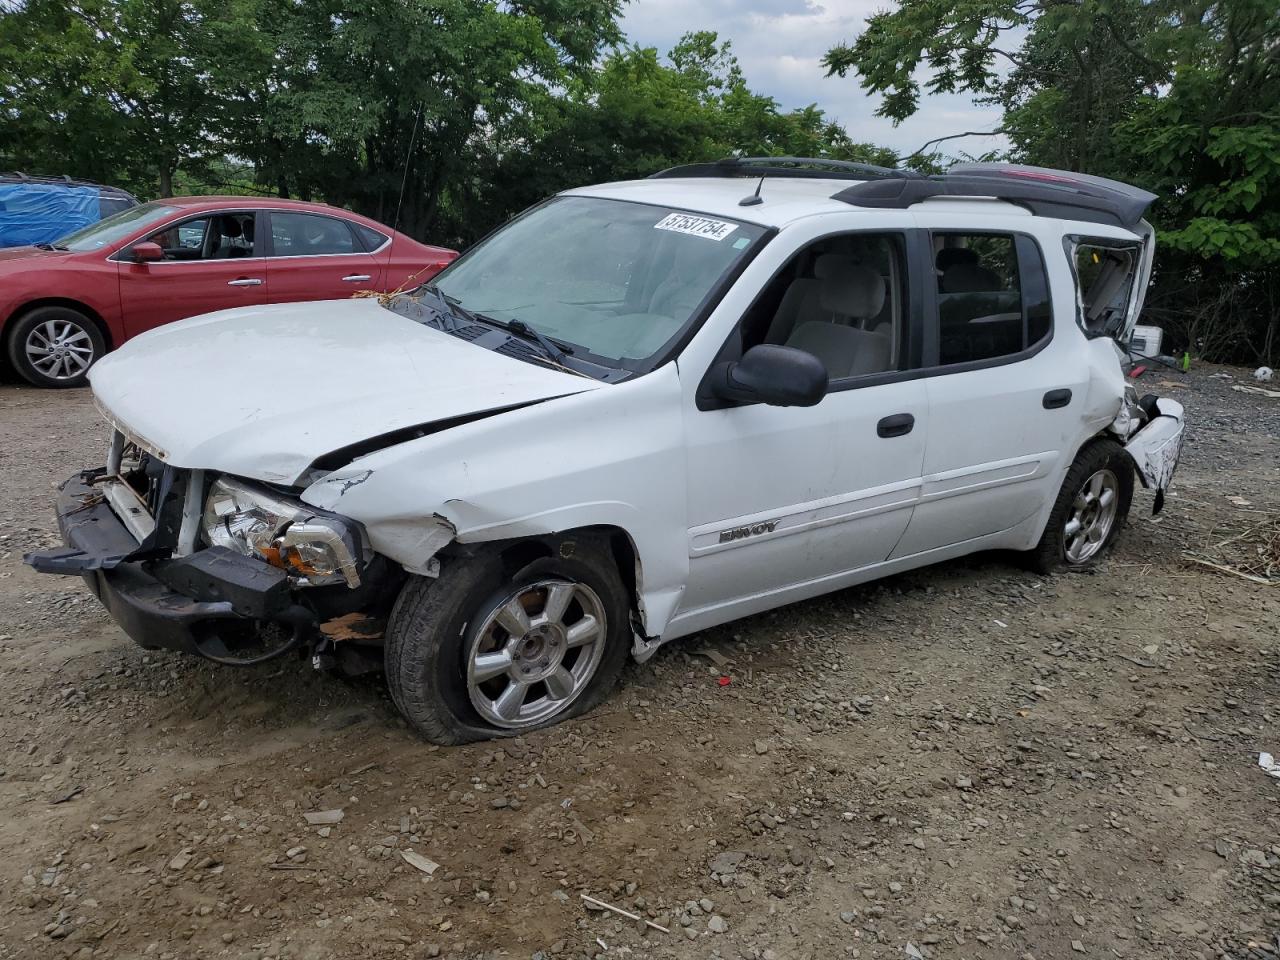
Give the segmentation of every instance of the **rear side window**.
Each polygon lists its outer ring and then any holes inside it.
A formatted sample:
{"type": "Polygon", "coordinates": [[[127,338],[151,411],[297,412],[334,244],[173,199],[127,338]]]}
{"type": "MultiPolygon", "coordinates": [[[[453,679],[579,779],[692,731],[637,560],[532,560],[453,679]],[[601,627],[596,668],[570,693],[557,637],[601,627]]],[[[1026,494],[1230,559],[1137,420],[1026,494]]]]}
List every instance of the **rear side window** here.
{"type": "Polygon", "coordinates": [[[388,236],[370,227],[360,224],[351,224],[363,244],[365,250],[369,252],[373,252],[382,246],[388,240],[388,236]]]}
{"type": "Polygon", "coordinates": [[[1133,295],[1134,281],[1139,269],[1141,248],[1135,244],[1092,242],[1085,241],[1078,244],[1074,251],[1074,263],[1079,293],[1080,325],[1089,337],[1106,336],[1114,337],[1122,332],[1126,324],[1133,295]]]}
{"type": "Polygon", "coordinates": [[[355,246],[354,236],[346,221],[332,217],[308,214],[272,212],[271,217],[273,255],[277,257],[346,254],[362,251],[355,246]]]}
{"type": "Polygon", "coordinates": [[[1043,259],[1036,244],[1029,237],[1004,234],[935,234],[934,238],[935,271],[938,297],[939,361],[942,366],[1000,359],[1021,353],[1044,341],[1052,331],[1052,314],[1043,259]]]}

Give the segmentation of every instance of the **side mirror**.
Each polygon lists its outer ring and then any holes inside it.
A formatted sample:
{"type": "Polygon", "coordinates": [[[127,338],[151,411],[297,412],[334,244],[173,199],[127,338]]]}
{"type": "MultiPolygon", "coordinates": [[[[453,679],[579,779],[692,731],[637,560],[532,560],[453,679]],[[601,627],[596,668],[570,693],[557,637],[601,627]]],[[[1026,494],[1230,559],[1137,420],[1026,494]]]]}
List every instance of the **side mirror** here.
{"type": "Polygon", "coordinates": [[[739,362],[720,363],[710,373],[710,390],[719,399],[735,402],[759,402],[776,406],[813,406],[822,400],[828,390],[828,373],[820,360],[809,352],[781,345],[762,344],[749,349],[739,362]]]}
{"type": "Polygon", "coordinates": [[[160,261],[164,259],[164,250],[157,243],[145,241],[134,244],[130,250],[131,256],[134,262],[142,263],[160,261]]]}

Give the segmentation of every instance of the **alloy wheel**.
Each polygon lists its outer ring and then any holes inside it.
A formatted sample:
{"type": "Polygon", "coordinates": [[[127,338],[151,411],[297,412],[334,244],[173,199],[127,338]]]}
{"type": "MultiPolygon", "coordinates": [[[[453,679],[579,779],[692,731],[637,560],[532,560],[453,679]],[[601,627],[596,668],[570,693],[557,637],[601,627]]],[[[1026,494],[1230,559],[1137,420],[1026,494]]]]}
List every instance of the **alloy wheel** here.
{"type": "Polygon", "coordinates": [[[59,319],[39,323],[28,332],[24,346],[27,358],[33,368],[42,375],[52,380],[73,380],[83,375],[95,360],[95,348],[89,333],[79,324],[71,320],[59,319]]]}
{"type": "Polygon", "coordinates": [[[604,604],[594,590],[584,584],[562,579],[548,579],[522,586],[503,598],[479,619],[479,626],[470,637],[466,666],[468,695],[475,710],[488,722],[503,729],[518,729],[538,725],[566,710],[589,685],[601,661],[608,633],[604,604]]]}
{"type": "Polygon", "coordinates": [[[1120,496],[1119,479],[1111,469],[1103,468],[1088,477],[1075,497],[1063,529],[1063,539],[1066,558],[1072,564],[1084,564],[1102,549],[1115,523],[1120,496]]]}

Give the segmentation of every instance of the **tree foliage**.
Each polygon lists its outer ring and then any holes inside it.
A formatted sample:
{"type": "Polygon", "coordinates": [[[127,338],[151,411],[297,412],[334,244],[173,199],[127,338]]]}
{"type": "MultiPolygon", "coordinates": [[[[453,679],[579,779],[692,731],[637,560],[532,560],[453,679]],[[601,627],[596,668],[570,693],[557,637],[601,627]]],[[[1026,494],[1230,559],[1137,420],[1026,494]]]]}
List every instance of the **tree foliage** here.
{"type": "Polygon", "coordinates": [[[348,206],[426,239],[466,244],[525,206],[562,188],[600,180],[640,177],[674,164],[745,154],[826,156],[892,164],[892,152],[854,141],[814,105],[792,111],[750,90],[730,45],[709,32],[689,33],[667,53],[624,44],[617,22],[622,0],[25,0],[0,18],[0,166],[82,176],[132,187],[141,194],[251,190],[348,206]]]}
{"type": "Polygon", "coordinates": [[[1280,5],[1270,0],[902,0],[895,9],[872,16],[861,36],[828,52],[826,63],[832,74],[856,73],[865,89],[881,97],[880,114],[899,121],[917,110],[922,93],[963,92],[1000,104],[1013,160],[1090,172],[1134,183],[1161,194],[1151,214],[1160,234],[1156,284],[1148,299],[1149,312],[1192,348],[1221,359],[1274,361],[1280,353],[1280,5]],[[923,89],[916,79],[922,66],[931,74],[923,89]]]}

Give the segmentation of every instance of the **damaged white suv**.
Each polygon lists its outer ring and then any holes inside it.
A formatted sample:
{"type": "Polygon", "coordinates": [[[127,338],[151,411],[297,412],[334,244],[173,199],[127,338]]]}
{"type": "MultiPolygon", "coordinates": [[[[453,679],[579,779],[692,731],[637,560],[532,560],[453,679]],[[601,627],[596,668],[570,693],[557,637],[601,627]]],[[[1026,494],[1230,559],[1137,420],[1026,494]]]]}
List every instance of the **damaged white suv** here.
{"type": "Polygon", "coordinates": [[[643,661],[663,642],[773,607],[983,549],[1021,549],[1043,570],[1089,566],[1110,546],[1129,509],[1136,476],[1161,505],[1178,457],[1184,422],[1177,402],[1134,395],[1121,367],[1150,273],[1154,236],[1142,216],[1154,196],[1117,182],[1025,167],[969,164],[938,178],[826,160],[731,160],[668,170],[647,180],[572,190],[536,206],[474,247],[423,288],[395,297],[235,309],[178,322],[134,339],[91,370],[92,389],[114,432],[106,462],[65,482],[56,508],[66,547],[26,557],[38,571],[80,575],[136,642],[244,665],[300,649],[318,666],[383,667],[396,704],[427,739],[447,744],[525,731],[589,710],[609,693],[629,653],[643,661]]]}

